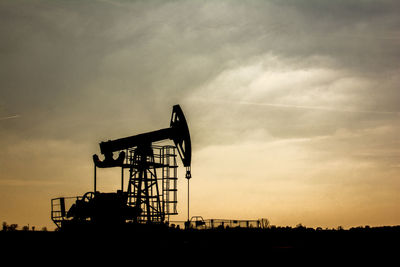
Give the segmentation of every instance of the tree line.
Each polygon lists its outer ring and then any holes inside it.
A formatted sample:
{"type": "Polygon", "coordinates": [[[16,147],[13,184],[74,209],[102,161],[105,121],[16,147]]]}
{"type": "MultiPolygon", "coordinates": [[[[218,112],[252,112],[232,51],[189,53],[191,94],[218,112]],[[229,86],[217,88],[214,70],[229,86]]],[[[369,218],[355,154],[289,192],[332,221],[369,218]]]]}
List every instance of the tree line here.
{"type": "MultiPolygon", "coordinates": [[[[7,222],[3,222],[2,225],[2,231],[18,231],[18,224],[7,224],[7,222]]],[[[22,226],[21,230],[24,231],[35,231],[36,229],[36,227],[35,226],[29,227],[29,225],[24,225],[26,226],[22,226]]],[[[47,231],[47,227],[43,227],[42,226],[41,231],[47,231]]]]}

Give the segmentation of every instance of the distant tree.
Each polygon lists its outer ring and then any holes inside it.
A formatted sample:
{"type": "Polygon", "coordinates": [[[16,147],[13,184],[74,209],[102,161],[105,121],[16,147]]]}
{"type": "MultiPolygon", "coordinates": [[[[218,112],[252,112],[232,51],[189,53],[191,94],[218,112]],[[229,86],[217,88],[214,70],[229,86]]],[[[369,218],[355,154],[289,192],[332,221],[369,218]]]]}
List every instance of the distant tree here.
{"type": "Polygon", "coordinates": [[[3,231],[7,231],[8,227],[7,223],[5,222],[3,222],[2,225],[2,229],[3,231]]]}
{"type": "Polygon", "coordinates": [[[18,228],[18,224],[12,224],[7,227],[7,231],[14,231],[18,228]]]}
{"type": "Polygon", "coordinates": [[[23,226],[22,229],[24,231],[29,231],[29,226],[23,226]]]}
{"type": "Polygon", "coordinates": [[[259,222],[259,226],[264,229],[269,227],[270,226],[270,222],[267,218],[263,218],[258,221],[259,222]]]}
{"type": "Polygon", "coordinates": [[[46,232],[47,232],[47,227],[42,227],[41,231],[46,232]]]}
{"type": "Polygon", "coordinates": [[[342,226],[339,226],[338,225],[337,230],[342,231],[340,230],[344,230],[342,226]]]}

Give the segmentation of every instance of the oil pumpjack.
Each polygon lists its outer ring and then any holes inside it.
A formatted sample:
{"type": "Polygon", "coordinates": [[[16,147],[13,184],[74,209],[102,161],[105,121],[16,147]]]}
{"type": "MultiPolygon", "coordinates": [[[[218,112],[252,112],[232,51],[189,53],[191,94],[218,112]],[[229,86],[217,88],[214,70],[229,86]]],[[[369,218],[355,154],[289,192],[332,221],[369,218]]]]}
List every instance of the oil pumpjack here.
{"type": "Polygon", "coordinates": [[[186,170],[185,178],[189,180],[191,176],[191,140],[188,125],[180,105],[173,105],[170,127],[158,130],[100,143],[100,151],[104,156],[104,160],[100,160],[98,155],[93,155],[94,169],[94,191],[86,193],[82,196],[69,198],[56,198],[51,200],[52,204],[51,218],[59,229],[73,229],[81,227],[110,226],[121,225],[166,224],[169,220],[169,216],[177,214],[177,151],[186,170]],[[121,168],[121,189],[116,192],[106,193],[97,191],[97,168],[116,168],[121,168]],[[172,140],[174,145],[159,146],[153,143],[166,140],[172,140]],[[124,190],[124,174],[126,169],[129,173],[128,189],[124,190]],[[118,158],[114,159],[113,152],[119,152],[118,158]],[[68,201],[73,202],[69,209],[66,209],[68,201]]]}

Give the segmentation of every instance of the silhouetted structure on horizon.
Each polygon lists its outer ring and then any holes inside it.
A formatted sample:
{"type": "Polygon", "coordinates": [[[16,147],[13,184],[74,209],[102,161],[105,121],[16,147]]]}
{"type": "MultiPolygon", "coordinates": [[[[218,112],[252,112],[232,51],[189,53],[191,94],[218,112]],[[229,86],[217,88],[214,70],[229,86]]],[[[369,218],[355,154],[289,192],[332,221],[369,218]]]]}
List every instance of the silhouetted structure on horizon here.
{"type": "Polygon", "coordinates": [[[65,230],[71,230],[96,228],[100,229],[107,228],[139,228],[150,227],[162,228],[169,220],[169,216],[177,214],[177,151],[186,169],[185,177],[189,180],[191,176],[191,142],[188,125],[182,110],[179,105],[174,105],[171,114],[170,127],[119,139],[100,142],[100,151],[105,157],[102,162],[97,155],[93,155],[94,167],[94,191],[85,193],[82,197],[67,198],[63,197],[52,199],[52,205],[51,218],[58,228],[65,230]],[[112,168],[121,167],[121,189],[116,192],[106,193],[97,191],[97,168],[112,168]],[[175,145],[156,146],[152,143],[171,139],[175,145]],[[129,178],[126,191],[124,189],[124,170],[128,170],[129,178]],[[119,152],[119,156],[114,160],[113,152],[119,152]],[[74,201],[68,209],[68,201],[74,201]]]}

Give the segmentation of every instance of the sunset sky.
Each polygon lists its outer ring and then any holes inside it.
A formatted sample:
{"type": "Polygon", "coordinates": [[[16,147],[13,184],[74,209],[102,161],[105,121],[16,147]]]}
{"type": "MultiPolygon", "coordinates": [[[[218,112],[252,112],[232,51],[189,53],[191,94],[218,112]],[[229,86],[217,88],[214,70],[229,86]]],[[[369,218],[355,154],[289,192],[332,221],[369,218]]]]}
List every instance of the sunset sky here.
{"type": "MultiPolygon", "coordinates": [[[[50,200],[55,197],[80,195],[93,189],[93,168],[92,155],[99,152],[99,142],[168,127],[173,104],[180,104],[188,122],[193,144],[192,177],[190,181],[190,213],[208,219],[249,219],[268,218],[273,225],[283,226],[338,227],[400,225],[400,1],[349,0],[191,1],[119,1],[1,0],[0,9],[0,222],[40,227],[56,228],[50,219],[50,200]]],[[[120,185],[120,170],[99,170],[98,190],[114,192],[120,185]]],[[[178,215],[171,220],[185,220],[187,215],[185,169],[180,168],[178,215]]]]}

